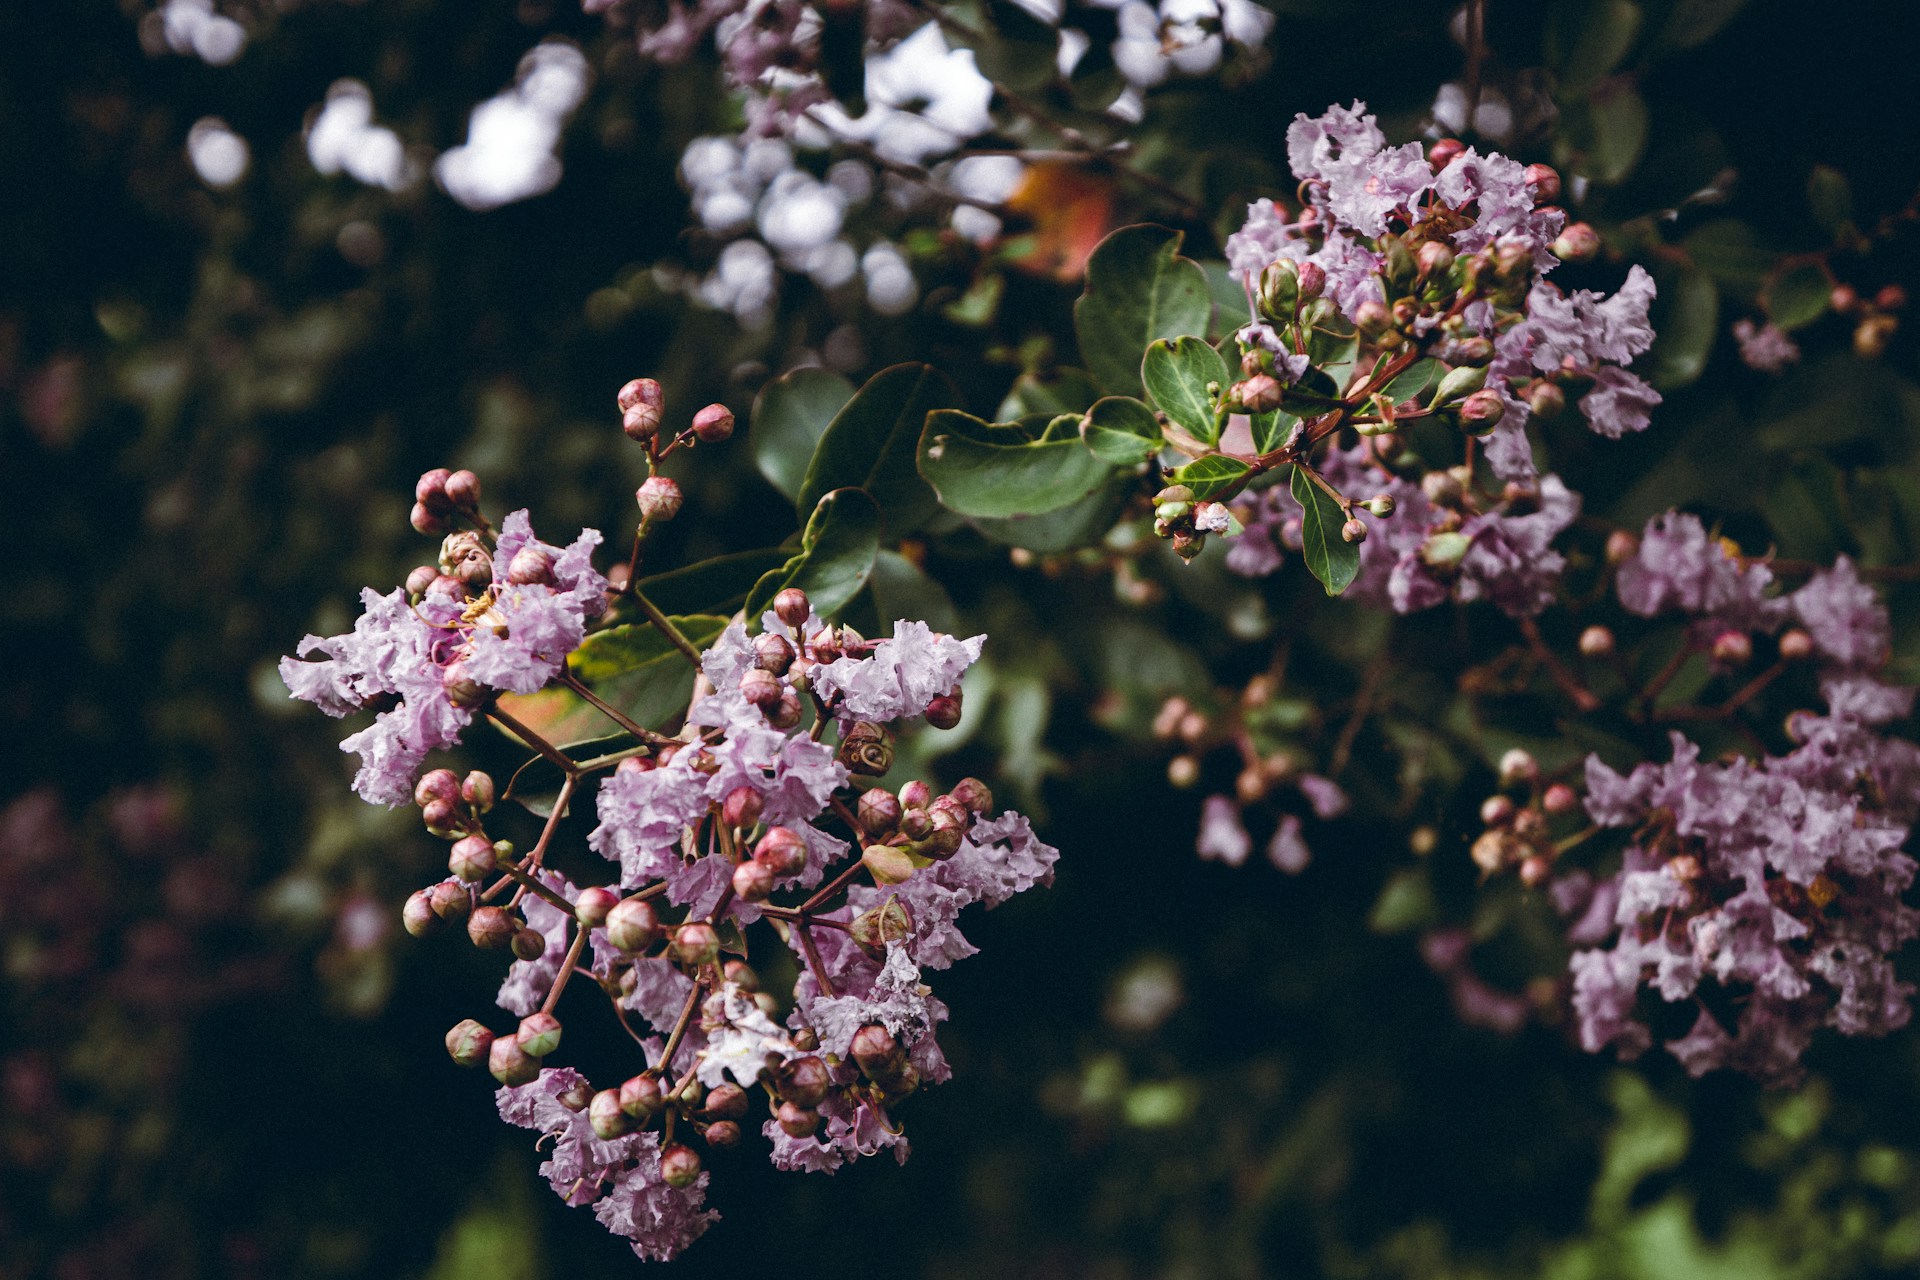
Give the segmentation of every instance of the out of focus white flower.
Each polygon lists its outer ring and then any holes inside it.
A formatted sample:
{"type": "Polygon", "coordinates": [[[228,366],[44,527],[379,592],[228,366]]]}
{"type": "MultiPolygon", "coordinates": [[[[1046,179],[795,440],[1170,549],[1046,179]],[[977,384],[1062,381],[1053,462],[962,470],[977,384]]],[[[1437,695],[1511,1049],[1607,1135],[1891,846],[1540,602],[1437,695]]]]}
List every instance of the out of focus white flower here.
{"type": "Polygon", "coordinates": [[[476,107],[470,115],[467,142],[442,154],[435,166],[435,176],[451,196],[469,209],[484,211],[547,193],[558,183],[563,166],[555,153],[563,125],[585,97],[589,78],[588,62],[574,43],[551,38],[534,47],[521,61],[514,86],[476,107]]]}
{"type": "Polygon", "coordinates": [[[865,78],[867,110],[858,117],[849,116],[839,103],[828,103],[812,113],[833,136],[865,141],[889,161],[917,164],[951,152],[992,127],[989,111],[993,85],[978,71],[972,50],[950,48],[936,25],[930,23],[885,52],[867,59],[865,78]]]}
{"type": "MultiPolygon", "coordinates": [[[[953,163],[944,174],[945,185],[956,193],[981,201],[1001,203],[1008,199],[1019,186],[1026,173],[1026,165],[1012,156],[967,156],[953,163]]],[[[984,243],[999,234],[1002,220],[989,211],[969,205],[959,205],[952,211],[951,224],[956,232],[977,243],[984,243]]]]}
{"type": "Polygon", "coordinates": [[[745,328],[763,328],[770,320],[777,284],[777,275],[772,255],[765,245],[754,239],[738,239],[723,249],[713,270],[698,286],[696,294],[700,301],[715,309],[731,312],[745,328]]]}
{"type": "Polygon", "coordinates": [[[420,175],[396,132],[373,123],[373,104],[370,89],[358,80],[342,79],[330,86],[325,101],[306,128],[306,144],[310,161],[318,172],[328,175],[343,173],[361,183],[394,191],[410,185],[420,175]]]}
{"type": "Polygon", "coordinates": [[[868,249],[862,260],[862,269],[866,282],[868,304],[882,316],[896,316],[904,314],[912,308],[918,297],[917,283],[905,256],[892,243],[880,242],[868,249]]]}
{"type": "Polygon", "coordinates": [[[196,56],[211,66],[226,66],[236,61],[244,50],[247,40],[246,30],[240,23],[215,11],[212,0],[168,0],[157,12],[158,31],[165,46],[178,54],[196,56]]]}
{"type": "Polygon", "coordinates": [[[215,188],[222,189],[232,186],[244,177],[250,165],[250,150],[246,141],[218,117],[208,116],[196,121],[188,132],[186,147],[189,160],[202,181],[215,188]]]}

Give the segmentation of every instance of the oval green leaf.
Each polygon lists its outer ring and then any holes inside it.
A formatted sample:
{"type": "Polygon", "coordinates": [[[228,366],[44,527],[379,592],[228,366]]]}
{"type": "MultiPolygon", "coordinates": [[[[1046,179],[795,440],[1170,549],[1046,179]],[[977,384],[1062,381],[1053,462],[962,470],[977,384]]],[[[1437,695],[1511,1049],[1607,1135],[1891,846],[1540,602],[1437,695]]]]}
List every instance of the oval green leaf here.
{"type": "Polygon", "coordinates": [[[861,387],[835,416],[820,439],[797,495],[797,510],[802,516],[816,511],[827,492],[844,488],[860,488],[883,510],[888,532],[896,537],[916,529],[937,510],[934,496],[915,468],[915,451],[928,413],[960,404],[958,391],[945,375],[924,364],[908,363],[882,370],[861,387]]]}
{"type": "Polygon", "coordinates": [[[1226,364],[1218,352],[1201,338],[1184,336],[1169,340],[1157,340],[1148,345],[1143,358],[1141,378],[1150,397],[1169,419],[1206,445],[1217,442],[1222,424],[1215,411],[1216,398],[1209,385],[1223,391],[1230,380],[1226,364]]]}
{"type": "Polygon", "coordinates": [[[812,513],[802,537],[801,550],[783,566],[764,575],[749,593],[744,610],[752,627],[779,591],[792,586],[806,591],[816,609],[824,618],[832,615],[855,596],[870,577],[879,548],[881,513],[875,501],[861,489],[848,487],[833,490],[822,497],[812,513]]]}
{"type": "Polygon", "coordinates": [[[749,444],[756,466],[764,477],[789,500],[796,500],[819,442],[832,421],[856,392],[850,381],[826,369],[811,367],[796,370],[771,380],[756,396],[750,417],[749,444]]]}
{"type": "Polygon", "coordinates": [[[1139,394],[1141,362],[1148,344],[1155,340],[1205,332],[1213,309],[1207,274],[1198,263],[1178,255],[1182,233],[1149,223],[1117,229],[1099,244],[1088,263],[1085,291],[1074,305],[1074,321],[1083,359],[1098,381],[1112,394],[1139,394]]]}
{"type": "Polygon", "coordinates": [[[1213,500],[1222,493],[1237,492],[1241,484],[1251,472],[1249,465],[1236,459],[1213,455],[1194,460],[1171,473],[1171,480],[1192,489],[1195,501],[1213,500]]]}
{"type": "Polygon", "coordinates": [[[1164,437],[1159,423],[1152,410],[1142,402],[1128,397],[1107,397],[1095,402],[1087,412],[1080,428],[1082,439],[1096,457],[1115,466],[1128,467],[1135,466],[1155,456],[1164,446],[1164,437]]]}
{"type": "Polygon", "coordinates": [[[959,411],[941,410],[928,417],[919,452],[920,472],[948,509],[968,517],[993,518],[1036,515],[1058,509],[1084,498],[1111,474],[1108,464],[1088,451],[1071,433],[1038,440],[1018,426],[989,424],[959,411]]]}
{"type": "Polygon", "coordinates": [[[1292,496],[1302,509],[1302,555],[1309,569],[1322,583],[1328,595],[1339,595],[1357,575],[1360,561],[1359,546],[1344,541],[1340,533],[1346,519],[1339,505],[1302,470],[1296,466],[1290,482],[1292,496]]]}

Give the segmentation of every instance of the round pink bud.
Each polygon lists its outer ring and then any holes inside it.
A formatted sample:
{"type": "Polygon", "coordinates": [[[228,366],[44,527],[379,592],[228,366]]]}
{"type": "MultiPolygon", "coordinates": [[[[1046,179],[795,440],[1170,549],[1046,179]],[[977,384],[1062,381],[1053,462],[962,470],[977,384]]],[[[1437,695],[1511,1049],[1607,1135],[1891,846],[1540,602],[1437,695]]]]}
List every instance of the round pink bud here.
{"type": "Polygon", "coordinates": [[[697,1153],[687,1146],[676,1143],[665,1148],[660,1154],[660,1168],[662,1180],[669,1186],[678,1189],[684,1189],[693,1185],[701,1175],[701,1160],[697,1153]]]}
{"type": "Polygon", "coordinates": [[[805,625],[811,615],[811,605],[805,591],[791,587],[782,590],[774,597],[772,608],[777,617],[790,628],[799,628],[805,625]]]}
{"type": "Polygon", "coordinates": [[[508,563],[506,576],[509,583],[517,585],[550,584],[553,579],[553,557],[542,548],[529,545],[518,550],[508,563]]]}
{"type": "Polygon", "coordinates": [[[1377,300],[1370,299],[1363,302],[1356,308],[1352,322],[1364,337],[1377,338],[1391,326],[1391,313],[1383,303],[1377,300]]]}
{"type": "Polygon", "coordinates": [[[621,1110],[643,1125],[663,1108],[664,1096],[658,1078],[649,1074],[641,1074],[629,1079],[620,1086],[618,1093],[621,1110]]]}
{"type": "Polygon", "coordinates": [[[454,844],[449,855],[449,870],[462,881],[472,882],[479,881],[496,870],[497,864],[492,841],[481,833],[463,838],[454,844]]]}
{"type": "Polygon", "coordinates": [[[1854,311],[1860,306],[1861,300],[1857,290],[1850,285],[1842,283],[1835,286],[1830,293],[1829,300],[1832,309],[1840,314],[1845,315],[1854,311]]]}
{"type": "Polygon", "coordinates": [[[748,785],[741,785],[728,792],[722,804],[721,813],[723,824],[737,828],[750,828],[758,823],[764,808],[764,801],[759,791],[748,785]]]}
{"type": "Polygon", "coordinates": [[[442,838],[451,838],[466,834],[471,828],[470,814],[461,803],[440,798],[433,798],[422,807],[422,821],[429,833],[442,838]]]}
{"type": "Polygon", "coordinates": [[[460,783],[460,796],[463,801],[482,813],[491,809],[496,799],[496,788],[493,778],[484,771],[475,770],[470,772],[460,783]]]}
{"type": "Polygon", "coordinates": [[[1538,779],[1540,773],[1538,762],[1529,752],[1519,748],[1513,748],[1504,753],[1499,762],[1498,772],[1502,785],[1530,784],[1538,779]]]}
{"type": "Polygon", "coordinates": [[[1903,310],[1907,302],[1907,293],[1901,285],[1891,283],[1882,287],[1875,295],[1874,304],[1876,308],[1884,312],[1894,312],[1903,310]]]}
{"type": "Polygon", "coordinates": [[[588,1107],[589,1121],[596,1136],[605,1141],[612,1141],[631,1131],[633,1127],[633,1118],[627,1115],[621,1105],[619,1089],[603,1089],[593,1095],[588,1107]]]}
{"type": "Polygon", "coordinates": [[[1504,795],[1496,795],[1487,798],[1483,803],[1480,810],[1480,818],[1487,827],[1504,826],[1512,820],[1516,811],[1513,801],[1504,795]]]}
{"type": "Polygon", "coordinates": [[[402,917],[404,928],[409,935],[418,938],[426,937],[440,926],[441,918],[433,909],[431,891],[423,888],[410,895],[403,906],[402,917]]]}
{"type": "Polygon", "coordinates": [[[870,836],[878,838],[888,835],[898,826],[902,813],[902,806],[895,796],[879,788],[875,788],[865,792],[858,803],[856,817],[862,830],[870,836]]]}
{"type": "Polygon", "coordinates": [[[764,712],[779,705],[782,687],[777,677],[759,667],[750,667],[740,675],[738,686],[740,693],[746,700],[764,712]]]}
{"type": "Polygon", "coordinates": [[[1618,566],[1635,557],[1639,549],[1639,541],[1636,536],[1626,530],[1617,530],[1610,534],[1605,544],[1605,559],[1609,565],[1618,566]]]}
{"type": "Polygon", "coordinates": [[[755,666],[777,677],[784,676],[791,667],[796,655],[793,645],[784,637],[775,633],[765,633],[754,640],[755,666]]]}
{"type": "Polygon", "coordinates": [[[733,414],[725,405],[714,403],[700,410],[693,419],[692,428],[695,435],[701,442],[712,444],[723,442],[733,434],[735,421],[733,414]]]}
{"type": "Polygon", "coordinates": [[[1303,302],[1312,300],[1319,297],[1325,289],[1326,281],[1326,272],[1318,263],[1308,261],[1298,264],[1297,273],[1299,296],[1303,302]]]}
{"type": "Polygon", "coordinates": [[[417,503],[436,516],[443,516],[451,513],[456,508],[447,491],[447,483],[451,475],[450,471],[444,468],[436,468],[423,473],[417,481],[415,495],[417,503]]]}
{"type": "Polygon", "coordinates": [[[428,536],[442,535],[448,532],[452,527],[449,521],[441,514],[434,512],[425,503],[417,502],[412,506],[409,519],[411,526],[420,534],[428,536]]]}
{"type": "Polygon", "coordinates": [[[743,991],[754,992],[759,989],[759,979],[757,974],[747,962],[741,959],[735,958],[726,961],[722,967],[725,980],[739,986],[743,991]]]}
{"type": "Polygon", "coordinates": [[[806,646],[809,657],[815,662],[824,663],[833,661],[843,655],[838,635],[832,627],[828,626],[818,630],[806,640],[806,646]]]}
{"type": "Polygon", "coordinates": [[[925,718],[928,724],[937,729],[948,730],[957,726],[962,717],[962,698],[959,690],[936,697],[929,702],[925,712],[925,718]]]}
{"type": "Polygon", "coordinates": [[[616,397],[617,407],[623,412],[643,404],[659,408],[664,406],[664,392],[660,383],[650,378],[635,378],[623,385],[619,390],[616,397]]]}
{"type": "Polygon", "coordinates": [[[487,950],[497,950],[509,947],[519,929],[518,923],[507,909],[487,904],[478,908],[470,916],[467,927],[470,940],[476,947],[487,950]]]}
{"type": "Polygon", "coordinates": [[[521,927],[513,935],[510,945],[512,953],[517,960],[532,961],[540,958],[544,955],[546,944],[544,936],[533,928],[521,927]]]}
{"type": "Polygon", "coordinates": [[[773,1083],[776,1091],[784,1100],[804,1108],[815,1108],[826,1096],[832,1084],[831,1075],[822,1059],[809,1055],[788,1060],[776,1071],[773,1083]]]}
{"type": "Polygon", "coordinates": [[[754,847],[753,859],[766,865],[778,879],[798,874],[805,868],[808,856],[807,842],[796,832],[784,826],[776,826],[768,829],[754,847]]]}
{"type": "Polygon", "coordinates": [[[1551,166],[1535,163],[1527,166],[1524,172],[1524,179],[1536,203],[1553,203],[1560,198],[1562,187],[1560,176],[1551,166]]]}
{"type": "Polygon", "coordinates": [[[432,909],[435,915],[444,920],[452,921],[465,919],[471,908],[471,894],[465,887],[442,881],[428,890],[432,909]]]}
{"type": "Polygon", "coordinates": [[[631,896],[619,902],[608,911],[605,924],[609,941],[618,949],[632,954],[651,948],[659,939],[662,931],[658,916],[650,901],[631,896]]]}
{"type": "Polygon", "coordinates": [[[1430,166],[1437,172],[1445,168],[1468,148],[1458,139],[1444,138],[1430,145],[1427,153],[1430,166]]]}
{"type": "Polygon", "coordinates": [[[864,1074],[878,1083],[897,1075],[906,1060],[904,1051],[895,1038],[883,1025],[876,1023],[860,1027],[850,1042],[849,1054],[864,1074]]]}
{"type": "Polygon", "coordinates": [[[744,902],[755,903],[765,901],[773,892],[775,885],[775,875],[765,863],[749,859],[738,864],[734,869],[731,882],[736,896],[744,902]]]}
{"type": "Polygon", "coordinates": [[[1566,396],[1564,390],[1556,383],[1542,379],[1531,384],[1526,393],[1526,398],[1530,412],[1545,422],[1555,419],[1566,409],[1566,396]]]}
{"type": "Polygon", "coordinates": [[[1711,647],[1712,661],[1729,666],[1745,664],[1752,659],[1752,638],[1744,631],[1728,629],[1716,636],[1711,647]]]}
{"type": "Polygon", "coordinates": [[[645,404],[637,404],[622,412],[622,431],[632,440],[642,443],[652,440],[658,434],[663,418],[662,410],[658,407],[645,404]]]}
{"type": "Polygon", "coordinates": [[[1784,633],[1779,640],[1779,654],[1782,659],[1790,661],[1802,661],[1812,656],[1814,651],[1814,645],[1811,635],[1803,629],[1795,628],[1784,633]]]}
{"type": "Polygon", "coordinates": [[[1547,814],[1554,816],[1562,816],[1574,812],[1579,803],[1578,795],[1571,786],[1564,783],[1553,783],[1547,787],[1542,797],[1542,807],[1547,814]]]}
{"type": "Polygon", "coordinates": [[[437,566],[422,565],[412,569],[405,582],[406,592],[411,596],[424,596],[428,590],[440,575],[437,566]]]}
{"type": "Polygon", "coordinates": [[[1537,853],[1523,858],[1518,869],[1519,878],[1524,886],[1530,889],[1539,887],[1550,877],[1552,870],[1552,861],[1545,856],[1537,853]]]}
{"type": "Polygon", "coordinates": [[[749,1100],[745,1091],[735,1084],[723,1082],[712,1089],[706,1096],[703,1112],[706,1117],[715,1120],[739,1120],[745,1118],[749,1109],[749,1100]]]}
{"type": "Polygon", "coordinates": [[[561,1040],[562,1028],[560,1021],[551,1013],[539,1011],[521,1020],[516,1036],[523,1050],[533,1057],[545,1057],[558,1049],[561,1040]]]}
{"type": "Polygon", "coordinates": [[[594,1090],[590,1083],[584,1079],[576,1079],[568,1084],[554,1099],[571,1112],[578,1114],[589,1108],[594,1090]]]}
{"type": "Polygon", "coordinates": [[[488,691],[484,685],[466,675],[465,666],[462,661],[456,660],[443,669],[441,674],[443,686],[451,702],[456,706],[464,708],[477,707],[487,699],[488,691]]]}
{"type": "Polygon", "coordinates": [[[456,509],[469,514],[477,513],[481,491],[480,483],[474,472],[464,469],[453,472],[447,479],[444,489],[447,498],[456,509]]]}
{"type": "Polygon", "coordinates": [[[710,963],[718,957],[719,939],[714,929],[704,922],[692,921],[681,925],[674,933],[670,946],[673,957],[683,965],[698,966],[710,963]]]}
{"type": "Polygon", "coordinates": [[[774,708],[765,712],[769,723],[772,727],[783,730],[792,729],[800,723],[802,709],[798,693],[790,687],[782,689],[780,701],[774,708]]]}
{"type": "Polygon", "coordinates": [[[975,815],[984,816],[991,810],[993,804],[992,793],[985,783],[975,777],[965,777],[947,794],[962,807],[975,815]]]}
{"type": "Polygon", "coordinates": [[[904,808],[914,808],[925,809],[930,805],[932,797],[930,786],[923,781],[916,779],[910,781],[901,787],[898,793],[899,801],[904,808]]]}
{"type": "Polygon", "coordinates": [[[493,1039],[489,1047],[488,1063],[491,1074],[503,1085],[511,1087],[529,1083],[538,1078],[540,1071],[539,1060],[526,1052],[514,1036],[500,1036],[493,1039]]]}
{"type": "Polygon", "coordinates": [[[717,1149],[731,1148],[739,1144],[743,1136],[739,1123],[729,1120],[711,1122],[701,1134],[708,1145],[717,1149]]]}
{"type": "Polygon", "coordinates": [[[1343,540],[1349,543],[1360,543],[1364,541],[1368,532],[1365,522],[1357,518],[1352,518],[1343,523],[1341,534],[1343,540]]]}
{"type": "Polygon", "coordinates": [[[592,886],[582,890],[574,904],[575,917],[584,926],[591,929],[605,925],[612,910],[620,901],[618,893],[611,888],[600,886],[592,886]]]}
{"type": "Polygon", "coordinates": [[[1421,245],[1416,255],[1416,263],[1421,276],[1429,278],[1445,274],[1452,267],[1455,257],[1451,248],[1441,241],[1427,241],[1421,245]]]}
{"type": "Polygon", "coordinates": [[[438,573],[433,582],[423,594],[431,599],[436,597],[454,600],[466,600],[469,595],[466,585],[459,578],[443,573],[438,573]]]}
{"type": "Polygon", "coordinates": [[[912,808],[903,811],[899,825],[900,832],[912,840],[918,841],[925,838],[933,831],[932,817],[928,809],[912,808]]]}
{"type": "Polygon", "coordinates": [[[781,1130],[791,1137],[798,1139],[809,1137],[814,1133],[820,1122],[819,1111],[799,1105],[792,1101],[785,1101],[780,1104],[776,1114],[776,1121],[781,1130]]]}
{"type": "Polygon", "coordinates": [[[1466,430],[1474,434],[1481,434],[1493,429],[1504,417],[1505,403],[1500,394],[1492,389],[1482,389],[1467,397],[1461,404],[1458,411],[1461,423],[1466,430]]]}
{"type": "Polygon", "coordinates": [[[1599,235],[1590,225],[1583,222],[1577,222],[1566,226],[1550,246],[1551,252],[1562,260],[1579,263],[1592,260],[1599,252],[1602,246],[1599,235]]]}
{"type": "Polygon", "coordinates": [[[473,1019],[466,1019],[450,1029],[445,1038],[446,1047],[454,1062],[463,1067],[475,1067],[487,1061],[495,1036],[487,1027],[473,1019]]]}
{"type": "Polygon", "coordinates": [[[1284,389],[1281,383],[1269,374],[1257,373],[1232,387],[1233,398],[1249,413],[1264,413],[1278,408],[1284,399],[1284,389]]]}
{"type": "Polygon", "coordinates": [[[643,482],[636,492],[636,502],[643,521],[649,523],[662,523],[673,520],[682,508],[684,498],[681,489],[673,479],[662,475],[654,475],[643,482]]]}

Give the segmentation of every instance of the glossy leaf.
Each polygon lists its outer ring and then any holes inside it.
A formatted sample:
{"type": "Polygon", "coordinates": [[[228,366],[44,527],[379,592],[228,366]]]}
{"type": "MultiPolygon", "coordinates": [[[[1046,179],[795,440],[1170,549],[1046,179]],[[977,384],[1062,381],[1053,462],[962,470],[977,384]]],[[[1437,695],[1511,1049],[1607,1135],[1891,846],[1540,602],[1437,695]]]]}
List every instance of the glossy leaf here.
{"type": "Polygon", "coordinates": [[[969,523],[982,535],[996,542],[1042,554],[1052,554],[1096,543],[1112,528],[1133,486],[1132,477],[1123,475],[1114,478],[1084,497],[1055,510],[1039,514],[999,518],[974,518],[969,523]]]}
{"type": "Polygon", "coordinates": [[[1088,262],[1085,290],[1074,306],[1074,321],[1084,361],[1105,390],[1118,394],[1139,394],[1141,362],[1148,345],[1155,340],[1206,332],[1213,305],[1206,273],[1196,262],[1178,255],[1182,233],[1152,224],[1124,227],[1104,238],[1088,262]]]}
{"type": "MultiPolygon", "coordinates": [[[[569,659],[568,669],[598,696],[635,721],[652,729],[670,723],[685,711],[693,689],[694,665],[649,623],[618,626],[590,635],[569,659]]],[[[502,694],[500,705],[542,737],[565,748],[603,738],[618,727],[615,722],[569,689],[554,686],[529,695],[502,694]]],[[[702,650],[711,645],[727,624],[726,617],[694,614],[671,619],[689,641],[702,650]]]]}
{"type": "Polygon", "coordinates": [[[1746,0],[1675,0],[1659,32],[1658,43],[1662,49],[1689,49],[1704,43],[1718,33],[1722,27],[1744,7],[1746,0]]]}
{"type": "Polygon", "coordinates": [[[911,560],[895,551],[882,550],[876,559],[869,587],[877,617],[884,628],[901,619],[918,619],[939,631],[950,632],[958,625],[958,614],[945,588],[911,560]]]}
{"type": "Polygon", "coordinates": [[[1808,201],[1815,219],[1830,236],[1839,239],[1852,226],[1854,213],[1853,199],[1849,180],[1839,170],[1825,165],[1815,165],[1810,173],[1808,185],[1808,201]]]}
{"type": "Polygon", "coordinates": [[[1201,264],[1207,275],[1211,295],[1215,311],[1210,333],[1229,334],[1251,322],[1252,316],[1244,285],[1230,271],[1225,261],[1209,260],[1201,264]]]}
{"type": "Polygon", "coordinates": [[[1250,474],[1251,468],[1244,462],[1217,455],[1198,458],[1172,472],[1170,479],[1191,489],[1196,501],[1210,500],[1222,493],[1234,488],[1250,474]]]}
{"type": "Polygon", "coordinates": [[[1422,399],[1441,375],[1443,366],[1438,360],[1426,359],[1416,362],[1389,381],[1383,391],[1395,405],[1422,399]]]}
{"type": "Polygon", "coordinates": [[[639,580],[638,589],[657,607],[669,615],[701,613],[729,614],[741,605],[758,578],[787,562],[793,553],[787,548],[764,548],[718,557],[639,580]]]}
{"type": "Polygon", "coordinates": [[[1631,48],[1642,24],[1639,6],[1627,0],[1561,0],[1549,9],[1545,33],[1547,63],[1557,74],[1561,91],[1571,95],[1587,88],[1616,67],[1631,48]]]}
{"type": "Polygon", "coordinates": [[[756,396],[750,418],[748,437],[755,464],[763,476],[790,500],[796,499],[819,441],[836,415],[855,393],[853,385],[840,375],[816,366],[796,370],[770,381],[756,396]]]}
{"type": "Polygon", "coordinates": [[[1126,397],[1108,397],[1095,402],[1087,412],[1081,427],[1082,440],[1097,457],[1114,466],[1131,467],[1150,459],[1164,447],[1164,437],[1159,423],[1151,409],[1141,401],[1126,397]]]}
{"type": "Polygon", "coordinates": [[[821,616],[831,616],[858,593],[870,576],[878,552],[881,523],[880,509],[869,495],[857,488],[840,488],[823,495],[808,521],[799,551],[785,565],[764,575],[750,591],[745,607],[750,626],[754,625],[779,591],[792,586],[806,591],[821,616]]]}
{"type": "Polygon", "coordinates": [[[800,514],[812,513],[830,490],[859,488],[881,508],[889,534],[897,536],[914,530],[935,512],[935,498],[915,469],[915,449],[928,413],[961,403],[957,390],[945,375],[924,364],[908,363],[882,370],[861,387],[836,415],[821,438],[800,488],[797,505],[800,514]]]}
{"type": "Polygon", "coordinates": [[[1089,373],[1076,368],[1058,368],[1044,376],[1030,372],[1020,375],[996,411],[999,420],[1009,420],[1031,414],[1084,413],[1100,396],[1100,388],[1089,373]]]}
{"type": "Polygon", "coordinates": [[[1686,238],[1683,244],[1693,262],[1723,288],[1738,297],[1751,297],[1760,289],[1778,256],[1763,246],[1754,230],[1744,223],[1731,219],[1721,219],[1702,226],[1686,238]]]}
{"type": "Polygon", "coordinates": [[[1291,478],[1291,493],[1302,509],[1301,553],[1309,569],[1322,583],[1328,595],[1338,595],[1350,584],[1358,572],[1360,557],[1359,545],[1346,542],[1340,535],[1346,518],[1339,505],[1302,470],[1296,467],[1291,478]]]}
{"type": "Polygon", "coordinates": [[[1719,290],[1705,271],[1689,269],[1661,274],[1652,317],[1656,338],[1649,356],[1648,376],[1656,387],[1668,391],[1691,383],[1702,374],[1718,334],[1719,290]]]}
{"type": "Polygon", "coordinates": [[[1300,421],[1296,415],[1280,410],[1276,410],[1250,416],[1250,432],[1255,451],[1262,454],[1270,453],[1284,444],[1300,421]]]}
{"type": "Polygon", "coordinates": [[[1209,385],[1224,391],[1229,377],[1226,363],[1217,351],[1201,338],[1184,336],[1171,340],[1157,340],[1146,347],[1140,376],[1152,401],[1167,417],[1201,442],[1210,445],[1217,442],[1221,425],[1215,410],[1216,398],[1209,385]]]}
{"type": "Polygon", "coordinates": [[[1828,308],[1832,288],[1825,273],[1818,264],[1804,263],[1788,271],[1768,285],[1766,292],[1767,312],[1775,325],[1788,330],[1802,327],[1820,318],[1828,308]]]}
{"type": "Polygon", "coordinates": [[[1047,439],[1023,426],[989,424],[959,411],[943,410],[929,416],[919,450],[920,472],[948,509],[969,517],[995,518],[1036,515],[1058,509],[1087,496],[1109,476],[1109,467],[1070,434],[1047,439]]]}

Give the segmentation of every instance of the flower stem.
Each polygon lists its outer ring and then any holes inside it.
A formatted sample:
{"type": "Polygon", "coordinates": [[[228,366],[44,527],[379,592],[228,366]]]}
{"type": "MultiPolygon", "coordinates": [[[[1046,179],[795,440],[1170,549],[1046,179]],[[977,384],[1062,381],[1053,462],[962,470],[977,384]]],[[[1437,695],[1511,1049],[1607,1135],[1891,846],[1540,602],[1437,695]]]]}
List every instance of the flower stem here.
{"type": "Polygon", "coordinates": [[[632,597],[650,622],[699,670],[701,666],[701,656],[699,651],[661,610],[635,587],[631,592],[632,597]]]}
{"type": "Polygon", "coordinates": [[[554,983],[541,1007],[542,1012],[551,1014],[574,971],[575,963],[581,954],[589,932],[585,927],[576,927],[574,937],[554,983]]]}

